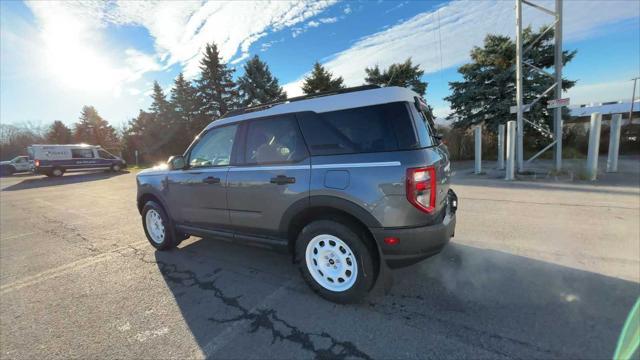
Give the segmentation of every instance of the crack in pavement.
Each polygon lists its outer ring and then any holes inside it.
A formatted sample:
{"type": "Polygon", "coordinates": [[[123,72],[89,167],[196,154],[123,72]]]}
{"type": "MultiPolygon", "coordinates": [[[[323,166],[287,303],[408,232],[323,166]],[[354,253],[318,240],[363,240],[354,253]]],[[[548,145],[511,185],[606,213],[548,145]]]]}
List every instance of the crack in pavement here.
{"type": "MultiPolygon", "coordinates": [[[[211,316],[207,319],[214,323],[221,324],[243,322],[250,322],[249,333],[255,333],[262,329],[272,332],[272,345],[277,341],[288,341],[299,345],[305,350],[312,352],[316,359],[343,359],[350,358],[373,359],[369,355],[361,350],[353,343],[349,341],[340,341],[327,332],[306,332],[279,317],[276,310],[267,308],[249,309],[242,305],[239,300],[242,295],[233,297],[227,295],[216,283],[219,277],[206,281],[199,278],[196,273],[190,270],[180,270],[176,264],[171,264],[156,260],[146,260],[144,251],[131,247],[139,260],[148,264],[156,264],[166,280],[178,285],[186,287],[197,286],[200,290],[209,291],[226,306],[240,312],[238,316],[226,319],[219,319],[211,316]],[[330,341],[329,346],[322,348],[314,343],[313,338],[320,338],[330,341]]],[[[218,274],[222,269],[217,267],[212,274],[218,274]]]]}
{"type": "MultiPolygon", "coordinates": [[[[443,325],[444,336],[455,338],[463,343],[471,345],[492,353],[509,358],[519,357],[511,353],[507,353],[496,348],[496,346],[482,340],[487,338],[512,344],[533,350],[544,355],[543,357],[564,358],[579,358],[577,354],[562,353],[549,349],[544,348],[538,345],[514,338],[483,330],[457,321],[453,321],[447,317],[440,317],[434,314],[429,314],[417,312],[409,309],[404,306],[399,307],[395,302],[391,305],[382,303],[369,302],[369,306],[377,312],[393,316],[400,316],[407,320],[411,320],[415,317],[432,320],[443,325]]],[[[419,326],[413,326],[417,328],[422,328],[419,326]]]]}

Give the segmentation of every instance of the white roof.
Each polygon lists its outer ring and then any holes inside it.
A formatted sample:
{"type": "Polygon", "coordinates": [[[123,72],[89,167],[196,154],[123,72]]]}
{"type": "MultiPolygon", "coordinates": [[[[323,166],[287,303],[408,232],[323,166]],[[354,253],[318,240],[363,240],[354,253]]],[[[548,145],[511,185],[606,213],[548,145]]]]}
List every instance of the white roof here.
{"type": "Polygon", "coordinates": [[[216,126],[237,122],[242,120],[280,114],[308,111],[311,111],[319,113],[387,103],[408,101],[413,102],[415,96],[420,97],[420,95],[411,90],[401,87],[382,87],[384,88],[356,91],[347,93],[318,97],[279,104],[264,110],[246,113],[214,121],[207,126],[207,129],[216,126]]]}
{"type": "MultiPolygon", "coordinates": [[[[569,109],[571,117],[578,117],[589,116],[593,113],[597,112],[604,115],[613,114],[628,114],[631,109],[631,101],[621,102],[606,104],[592,104],[579,107],[570,107],[569,109]]],[[[640,100],[636,100],[633,105],[633,112],[637,112],[640,111],[640,100]]]]}
{"type": "Polygon", "coordinates": [[[96,148],[100,148],[100,146],[99,145],[79,144],[34,144],[30,146],[33,147],[79,147],[96,148]]]}

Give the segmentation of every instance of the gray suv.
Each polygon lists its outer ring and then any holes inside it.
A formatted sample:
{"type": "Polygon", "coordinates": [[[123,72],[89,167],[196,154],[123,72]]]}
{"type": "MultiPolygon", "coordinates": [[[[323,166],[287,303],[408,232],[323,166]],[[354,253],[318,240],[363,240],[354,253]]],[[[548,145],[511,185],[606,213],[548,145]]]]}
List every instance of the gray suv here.
{"type": "Polygon", "coordinates": [[[415,92],[399,87],[380,88],[368,86],[291,99],[287,101],[234,111],[212,123],[196,138],[183,155],[171,157],[166,166],[142,171],[137,176],[137,202],[146,236],[157,250],[172,249],[189,236],[222,238],[286,249],[290,252],[309,286],[322,297],[335,302],[344,303],[361,300],[372,288],[383,269],[409,265],[440,252],[454,234],[457,197],[449,187],[450,165],[446,148],[434,131],[433,124],[425,115],[426,104],[415,92]]]}

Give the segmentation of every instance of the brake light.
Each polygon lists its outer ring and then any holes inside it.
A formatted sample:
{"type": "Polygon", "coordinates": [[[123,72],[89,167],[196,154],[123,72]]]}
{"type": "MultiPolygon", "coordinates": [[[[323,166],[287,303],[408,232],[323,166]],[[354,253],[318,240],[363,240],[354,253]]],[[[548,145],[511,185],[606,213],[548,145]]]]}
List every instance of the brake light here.
{"type": "Polygon", "coordinates": [[[411,168],[407,169],[406,188],[406,195],[409,202],[418,209],[426,213],[430,213],[434,211],[436,203],[436,182],[435,167],[424,167],[422,168],[411,168]]]}
{"type": "Polygon", "coordinates": [[[39,167],[40,165],[40,161],[39,160],[35,160],[35,162],[34,162],[36,167],[39,167]]]}

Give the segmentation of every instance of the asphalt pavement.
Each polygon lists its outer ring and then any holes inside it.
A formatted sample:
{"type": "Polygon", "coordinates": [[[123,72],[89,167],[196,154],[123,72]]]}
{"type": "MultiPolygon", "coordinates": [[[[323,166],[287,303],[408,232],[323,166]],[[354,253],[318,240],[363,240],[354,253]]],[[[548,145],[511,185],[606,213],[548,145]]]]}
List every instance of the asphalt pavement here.
{"type": "Polygon", "coordinates": [[[378,292],[359,305],[335,305],[314,295],[303,282],[287,254],[213,239],[190,238],[173,251],[157,252],[146,242],[135,200],[135,173],[68,173],[57,179],[26,175],[0,179],[0,358],[192,358],[247,359],[293,358],[547,358],[598,359],[611,358],[624,319],[640,292],[640,193],[636,168],[612,183],[521,181],[513,183],[475,175],[454,165],[457,174],[453,182],[460,199],[456,236],[443,253],[414,266],[393,272],[393,286],[387,294],[378,292]]]}

